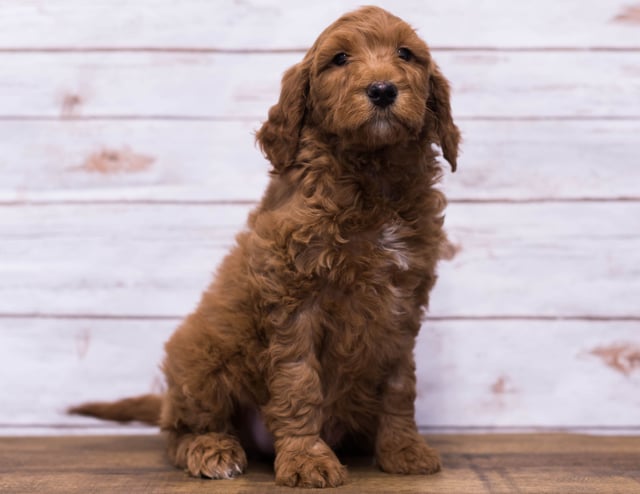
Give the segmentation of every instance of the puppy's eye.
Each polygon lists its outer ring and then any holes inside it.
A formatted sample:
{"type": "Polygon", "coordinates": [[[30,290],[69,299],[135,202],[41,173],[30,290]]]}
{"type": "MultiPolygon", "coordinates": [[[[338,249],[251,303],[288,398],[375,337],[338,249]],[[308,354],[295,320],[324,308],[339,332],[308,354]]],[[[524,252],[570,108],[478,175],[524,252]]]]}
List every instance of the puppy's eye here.
{"type": "Polygon", "coordinates": [[[334,65],[339,66],[343,66],[347,63],[348,59],[348,55],[344,52],[340,52],[333,57],[332,62],[334,65]]]}
{"type": "Polygon", "coordinates": [[[405,47],[402,47],[397,50],[398,57],[405,61],[411,61],[414,57],[413,53],[409,49],[405,47]]]}

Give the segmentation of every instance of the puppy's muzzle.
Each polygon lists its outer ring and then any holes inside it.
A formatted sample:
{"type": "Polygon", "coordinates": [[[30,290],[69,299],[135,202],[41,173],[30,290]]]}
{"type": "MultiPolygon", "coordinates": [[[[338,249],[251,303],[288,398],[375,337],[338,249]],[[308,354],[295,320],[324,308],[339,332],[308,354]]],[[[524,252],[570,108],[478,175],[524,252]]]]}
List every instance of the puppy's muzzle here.
{"type": "Polygon", "coordinates": [[[388,81],[376,81],[369,85],[367,89],[367,94],[370,101],[375,105],[381,108],[386,108],[395,102],[398,92],[396,85],[388,81]]]}

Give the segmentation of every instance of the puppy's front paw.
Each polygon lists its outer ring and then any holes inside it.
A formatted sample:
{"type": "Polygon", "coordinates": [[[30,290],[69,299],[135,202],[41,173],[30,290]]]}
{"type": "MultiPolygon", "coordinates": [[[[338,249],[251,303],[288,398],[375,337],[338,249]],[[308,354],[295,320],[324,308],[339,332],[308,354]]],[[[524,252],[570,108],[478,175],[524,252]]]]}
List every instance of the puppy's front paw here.
{"type": "Polygon", "coordinates": [[[342,485],[346,481],[347,475],[346,469],[339,461],[333,452],[325,442],[319,439],[309,448],[298,451],[292,446],[278,452],[275,463],[276,483],[280,485],[314,488],[335,487],[342,485]]]}
{"type": "Polygon", "coordinates": [[[382,470],[388,473],[409,474],[432,474],[441,470],[441,464],[439,456],[436,451],[428,446],[421,437],[418,437],[407,444],[394,444],[378,450],[376,457],[378,464],[382,470]]]}
{"type": "Polygon", "coordinates": [[[247,459],[244,451],[236,438],[225,434],[210,433],[208,434],[194,436],[182,446],[187,448],[184,454],[187,471],[193,476],[215,479],[231,479],[241,474],[247,466],[247,459]]]}

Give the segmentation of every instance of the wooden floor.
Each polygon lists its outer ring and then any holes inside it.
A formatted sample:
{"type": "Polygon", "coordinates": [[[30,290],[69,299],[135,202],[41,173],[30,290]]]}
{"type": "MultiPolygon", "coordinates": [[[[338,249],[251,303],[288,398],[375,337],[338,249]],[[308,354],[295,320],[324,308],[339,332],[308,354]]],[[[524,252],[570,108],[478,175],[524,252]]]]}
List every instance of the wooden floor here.
{"type": "MultiPolygon", "coordinates": [[[[444,471],[434,476],[397,476],[384,474],[373,467],[368,459],[346,460],[350,473],[348,484],[337,489],[342,493],[373,493],[392,492],[396,494],[423,493],[559,493],[563,494],[616,493],[640,493],[640,437],[603,437],[557,434],[537,434],[533,435],[436,435],[429,440],[441,452],[445,467],[444,471]]],[[[171,467],[163,453],[163,442],[161,436],[120,436],[98,437],[0,438],[0,493],[97,493],[108,492],[133,494],[142,493],[289,493],[310,491],[274,486],[272,467],[267,463],[253,462],[244,476],[232,481],[215,481],[189,478],[185,473],[171,467]]]]}

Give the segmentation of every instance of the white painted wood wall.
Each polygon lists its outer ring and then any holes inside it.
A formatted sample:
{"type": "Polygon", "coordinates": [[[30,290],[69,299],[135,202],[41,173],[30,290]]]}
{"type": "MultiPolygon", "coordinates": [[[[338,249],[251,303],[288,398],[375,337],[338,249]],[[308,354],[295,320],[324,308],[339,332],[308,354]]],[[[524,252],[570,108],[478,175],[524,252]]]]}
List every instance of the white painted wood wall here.
{"type": "MultiPolygon", "coordinates": [[[[277,98],[281,73],[299,59],[324,26],[361,1],[226,1],[25,0],[0,2],[0,434],[132,431],[64,415],[66,406],[88,399],[108,399],[161,389],[162,345],[183,316],[193,309],[216,266],[266,183],[268,166],[254,146],[252,134],[277,98]]],[[[435,430],[470,428],[546,428],[640,431],[640,4],[631,0],[540,0],[535,2],[452,0],[397,0],[379,2],[414,25],[433,48],[434,57],[453,84],[453,108],[465,141],[458,174],[446,177],[444,187],[450,199],[446,225],[460,252],[441,266],[439,282],[418,344],[419,380],[418,423],[435,430]]]]}

